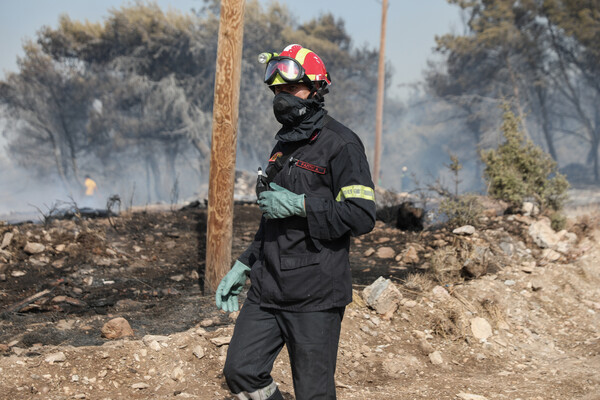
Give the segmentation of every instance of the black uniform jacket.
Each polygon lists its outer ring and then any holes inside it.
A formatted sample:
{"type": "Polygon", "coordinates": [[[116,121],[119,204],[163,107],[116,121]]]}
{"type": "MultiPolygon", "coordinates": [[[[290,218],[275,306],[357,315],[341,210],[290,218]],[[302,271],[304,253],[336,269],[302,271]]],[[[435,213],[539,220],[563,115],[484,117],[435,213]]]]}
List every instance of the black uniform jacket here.
{"type": "Polygon", "coordinates": [[[270,166],[278,161],[284,161],[280,171],[273,172],[274,168],[266,168],[273,182],[297,194],[305,194],[306,217],[295,216],[281,219],[262,219],[254,241],[238,260],[251,267],[248,300],[265,307],[290,311],[318,311],[346,305],[352,301],[352,294],[349,255],[350,237],[360,235],[372,231],[375,221],[375,202],[373,186],[363,144],[355,133],[327,115],[324,128],[305,141],[288,143],[278,142],[271,153],[270,166]]]}

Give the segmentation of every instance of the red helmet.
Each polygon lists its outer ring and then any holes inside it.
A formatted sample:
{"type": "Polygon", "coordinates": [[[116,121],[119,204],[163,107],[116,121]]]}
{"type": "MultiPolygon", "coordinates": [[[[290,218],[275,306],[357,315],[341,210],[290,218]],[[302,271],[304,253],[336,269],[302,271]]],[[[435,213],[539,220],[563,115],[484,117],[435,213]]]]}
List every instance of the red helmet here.
{"type": "Polygon", "coordinates": [[[321,58],[314,52],[297,44],[290,44],[280,54],[274,53],[263,53],[259,56],[259,60],[267,64],[265,72],[264,82],[270,86],[299,82],[306,83],[311,89],[314,88],[314,82],[320,82],[323,88],[331,84],[330,77],[321,58]]]}

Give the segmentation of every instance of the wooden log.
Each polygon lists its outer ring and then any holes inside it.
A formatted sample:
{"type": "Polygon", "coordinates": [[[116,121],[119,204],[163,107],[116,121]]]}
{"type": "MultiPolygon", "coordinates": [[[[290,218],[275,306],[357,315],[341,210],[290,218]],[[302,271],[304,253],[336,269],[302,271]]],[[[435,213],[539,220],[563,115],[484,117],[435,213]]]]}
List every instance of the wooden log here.
{"type": "Polygon", "coordinates": [[[50,293],[51,293],[52,289],[46,289],[44,290],[39,292],[11,306],[5,310],[2,314],[6,314],[14,312],[17,312],[24,307],[29,304],[50,293]]]}
{"type": "Polygon", "coordinates": [[[231,266],[232,231],[233,225],[233,197],[235,173],[239,97],[240,91],[242,46],[243,42],[244,0],[222,0],[221,2],[213,112],[212,141],[209,181],[207,228],[206,263],[204,286],[204,294],[213,293],[221,279],[229,270],[231,266]]]}

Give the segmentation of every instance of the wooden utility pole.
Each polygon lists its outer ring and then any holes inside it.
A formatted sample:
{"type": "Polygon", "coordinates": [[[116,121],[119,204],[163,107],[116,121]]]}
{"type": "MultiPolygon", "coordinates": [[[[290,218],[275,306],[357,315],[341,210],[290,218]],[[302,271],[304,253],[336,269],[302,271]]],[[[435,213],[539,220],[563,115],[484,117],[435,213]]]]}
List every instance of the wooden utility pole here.
{"type": "Polygon", "coordinates": [[[382,7],[382,15],[380,41],[378,72],[378,84],[377,89],[376,112],[375,143],[375,150],[373,168],[373,180],[376,186],[379,185],[380,171],[381,146],[383,113],[384,94],[385,72],[385,41],[388,0],[383,0],[382,7]]]}
{"type": "Polygon", "coordinates": [[[233,197],[235,173],[239,97],[240,93],[242,47],[243,42],[244,0],[221,0],[216,67],[212,129],[212,142],[209,179],[206,255],[204,293],[214,293],[220,280],[229,270],[231,266],[232,233],[233,223],[233,197]]]}

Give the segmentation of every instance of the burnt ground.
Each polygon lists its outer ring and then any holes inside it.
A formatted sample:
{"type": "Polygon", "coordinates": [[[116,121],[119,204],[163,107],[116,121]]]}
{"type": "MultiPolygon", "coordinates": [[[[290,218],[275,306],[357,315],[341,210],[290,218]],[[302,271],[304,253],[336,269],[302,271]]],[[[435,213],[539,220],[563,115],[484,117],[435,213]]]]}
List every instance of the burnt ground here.
{"type": "MultiPolygon", "coordinates": [[[[350,256],[356,299],[349,307],[344,322],[338,369],[338,399],[479,399],[475,394],[491,399],[600,399],[600,289],[600,272],[597,215],[585,215],[569,221],[569,231],[577,233],[577,244],[552,259],[526,233],[534,219],[522,216],[497,216],[490,214],[472,237],[453,235],[449,229],[431,227],[421,232],[405,232],[379,221],[373,232],[353,240],[350,256]],[[391,279],[404,295],[399,310],[383,317],[366,307],[359,293],[380,276],[391,279]],[[474,338],[469,323],[476,316],[485,318],[493,329],[492,337],[481,340],[474,338]],[[437,352],[444,359],[440,363],[431,355],[437,352]]],[[[220,400],[229,398],[220,372],[227,346],[210,342],[213,338],[230,336],[235,318],[216,309],[212,295],[201,292],[205,253],[206,209],[196,208],[173,211],[148,208],[110,218],[55,220],[47,224],[0,225],[0,242],[9,232],[13,239],[0,250],[0,394],[0,398],[75,398],[98,399],[183,397],[220,400]],[[101,337],[101,326],[114,317],[125,317],[136,336],[116,341],[101,337]],[[161,353],[146,349],[148,335],[166,336],[161,353]],[[65,363],[45,362],[47,354],[63,351],[68,357],[65,363]],[[45,245],[40,253],[25,252],[28,241],[45,245]],[[204,356],[190,355],[197,345],[204,349],[204,356]],[[32,302],[23,300],[40,293],[32,302]]],[[[236,258],[251,242],[261,214],[255,205],[235,206],[232,258],[236,258]]],[[[287,357],[282,353],[273,372],[288,400],[293,394],[287,357]]]]}
{"type": "MultiPolygon", "coordinates": [[[[141,336],[148,334],[164,335],[187,330],[206,317],[216,319],[215,327],[231,322],[227,316],[217,312],[211,295],[202,294],[206,242],[206,208],[192,208],[175,211],[138,211],[107,219],[86,219],[54,220],[47,224],[28,224],[0,227],[0,238],[7,232],[14,232],[10,262],[3,265],[4,281],[0,283],[0,306],[3,328],[0,332],[0,343],[6,343],[18,336],[22,345],[29,346],[39,343],[58,345],[101,345],[105,340],[89,333],[100,329],[107,316],[119,314],[129,320],[134,330],[141,336]],[[66,333],[54,327],[55,323],[66,318],[90,319],[87,330],[66,333]],[[22,250],[27,241],[43,243],[47,249],[41,256],[31,255],[22,250]],[[51,290],[47,295],[12,312],[5,312],[22,300],[45,290],[51,290]],[[23,326],[37,326],[23,335],[23,326]],[[13,276],[15,271],[27,272],[21,276],[13,276]],[[65,247],[59,251],[55,248],[61,245],[65,247]]],[[[412,271],[418,271],[417,267],[396,269],[397,263],[394,258],[365,261],[363,253],[369,248],[382,243],[382,238],[386,238],[386,246],[401,247],[404,242],[421,241],[431,235],[427,232],[419,233],[403,232],[380,225],[381,229],[376,230],[367,241],[355,240],[352,250],[351,263],[354,281],[357,288],[369,285],[381,275],[402,282],[412,271]]],[[[232,260],[245,250],[251,241],[260,218],[260,212],[256,206],[239,203],[235,209],[232,260]]]]}

